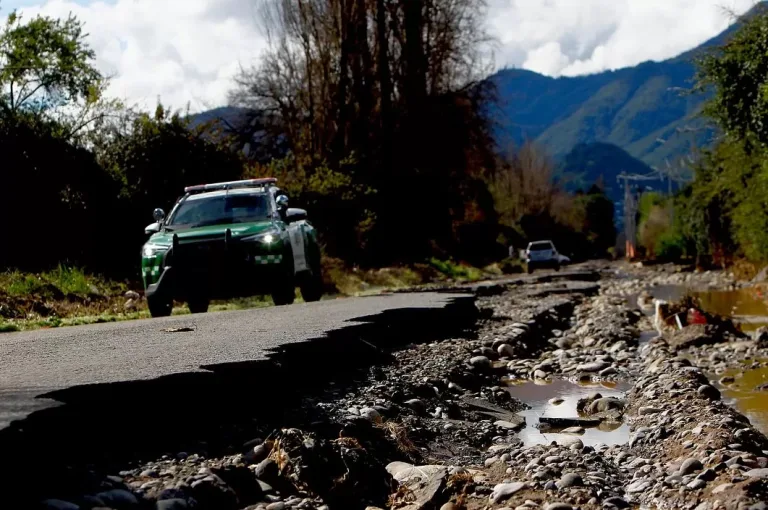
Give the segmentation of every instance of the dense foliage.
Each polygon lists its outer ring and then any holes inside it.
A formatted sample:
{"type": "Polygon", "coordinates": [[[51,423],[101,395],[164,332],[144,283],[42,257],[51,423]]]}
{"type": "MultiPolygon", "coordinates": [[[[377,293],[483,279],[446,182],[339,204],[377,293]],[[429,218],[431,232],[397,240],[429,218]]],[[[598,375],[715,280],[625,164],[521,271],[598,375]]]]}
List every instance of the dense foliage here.
{"type": "Polygon", "coordinates": [[[728,43],[700,59],[699,88],[713,90],[714,94],[706,106],[706,112],[717,124],[724,136],[716,147],[707,152],[697,167],[695,180],[676,200],[676,230],[696,252],[701,264],[727,264],[737,257],[743,257],[755,263],[768,263],[768,130],[765,123],[768,106],[768,15],[764,8],[743,22],[728,43]]]}

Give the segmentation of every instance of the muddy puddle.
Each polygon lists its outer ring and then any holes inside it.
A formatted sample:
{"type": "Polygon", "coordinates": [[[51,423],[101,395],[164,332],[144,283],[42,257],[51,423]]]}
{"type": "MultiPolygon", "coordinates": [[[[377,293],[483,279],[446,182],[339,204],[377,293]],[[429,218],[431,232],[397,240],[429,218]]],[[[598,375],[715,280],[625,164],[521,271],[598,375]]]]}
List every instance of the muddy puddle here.
{"type": "Polygon", "coordinates": [[[625,392],[631,388],[630,384],[605,382],[597,383],[571,382],[567,380],[557,379],[544,381],[526,381],[518,383],[510,382],[507,387],[508,392],[515,398],[529,405],[530,409],[519,412],[526,420],[526,426],[517,434],[526,446],[541,444],[548,444],[564,437],[579,437],[586,446],[601,443],[609,445],[627,443],[629,436],[629,426],[624,423],[602,423],[596,427],[584,427],[584,434],[565,434],[552,429],[539,428],[539,417],[560,418],[583,418],[577,410],[577,401],[596,391],[604,397],[612,397],[623,398],[625,392]],[[563,399],[560,404],[551,403],[552,399],[563,399]]]}
{"type": "Polygon", "coordinates": [[[711,376],[712,381],[722,380],[729,377],[733,378],[733,382],[727,384],[717,383],[716,385],[720,390],[725,400],[748,418],[752,424],[763,433],[768,434],[768,360],[759,360],[756,364],[754,360],[744,361],[744,369],[735,369],[727,371],[719,376],[711,376]],[[758,368],[750,368],[752,364],[763,365],[758,368]],[[762,385],[766,389],[759,389],[762,385]]]}
{"type": "MultiPolygon", "coordinates": [[[[730,318],[745,332],[753,331],[759,327],[768,325],[768,290],[760,286],[747,287],[733,290],[710,290],[706,291],[696,290],[680,285],[660,285],[646,289],[652,298],[673,302],[679,301],[687,295],[695,296],[699,301],[703,310],[709,313],[730,318]]],[[[654,311],[653,303],[649,300],[641,300],[637,303],[638,296],[631,296],[635,303],[640,305],[644,312],[648,315],[652,315],[654,311]]]]}

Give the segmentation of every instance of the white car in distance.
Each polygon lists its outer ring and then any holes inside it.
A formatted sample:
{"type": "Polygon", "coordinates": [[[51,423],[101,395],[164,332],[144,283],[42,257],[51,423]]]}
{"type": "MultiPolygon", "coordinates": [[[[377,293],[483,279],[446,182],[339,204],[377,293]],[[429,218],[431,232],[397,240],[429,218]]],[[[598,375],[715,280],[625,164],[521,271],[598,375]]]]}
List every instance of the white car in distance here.
{"type": "Polygon", "coordinates": [[[527,270],[530,275],[534,270],[544,268],[552,268],[559,271],[561,265],[571,261],[568,257],[559,253],[551,240],[532,241],[527,247],[525,253],[525,261],[527,265],[527,270]]]}

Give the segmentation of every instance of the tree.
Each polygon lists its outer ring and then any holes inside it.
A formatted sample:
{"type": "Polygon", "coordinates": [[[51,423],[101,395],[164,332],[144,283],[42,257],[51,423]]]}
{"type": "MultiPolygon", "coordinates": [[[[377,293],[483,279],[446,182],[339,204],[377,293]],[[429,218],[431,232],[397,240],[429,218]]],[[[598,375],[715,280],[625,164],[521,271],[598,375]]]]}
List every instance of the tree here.
{"type": "Polygon", "coordinates": [[[330,168],[353,177],[358,188],[375,190],[365,205],[375,219],[373,228],[368,229],[368,253],[382,257],[396,253],[403,258],[427,257],[435,244],[446,246],[454,242],[459,224],[487,221],[494,213],[474,206],[490,203],[476,185],[494,163],[494,146],[484,105],[493,97],[492,85],[484,80],[489,70],[489,40],[483,27],[485,0],[260,0],[260,13],[269,47],[256,66],[242,71],[231,99],[234,103],[273,115],[272,129],[285,138],[292,153],[306,166],[304,173],[310,177],[317,168],[330,168]],[[419,228],[403,229],[403,224],[413,221],[413,210],[402,202],[404,193],[419,199],[419,228]]]}
{"type": "Polygon", "coordinates": [[[59,126],[55,134],[66,139],[78,135],[82,130],[103,117],[113,102],[103,102],[102,97],[108,81],[93,66],[95,54],[86,42],[82,23],[72,16],[64,20],[38,16],[25,23],[14,11],[8,17],[0,32],[0,122],[17,122],[22,116],[41,121],[56,122],[59,126]]]}
{"type": "Polygon", "coordinates": [[[763,6],[751,11],[749,19],[740,20],[741,26],[725,45],[705,54],[698,60],[697,91],[704,91],[714,88],[714,97],[705,105],[705,113],[715,121],[727,136],[746,141],[748,151],[754,143],[764,148],[768,142],[768,124],[764,123],[768,112],[768,22],[767,9],[763,6]]]}

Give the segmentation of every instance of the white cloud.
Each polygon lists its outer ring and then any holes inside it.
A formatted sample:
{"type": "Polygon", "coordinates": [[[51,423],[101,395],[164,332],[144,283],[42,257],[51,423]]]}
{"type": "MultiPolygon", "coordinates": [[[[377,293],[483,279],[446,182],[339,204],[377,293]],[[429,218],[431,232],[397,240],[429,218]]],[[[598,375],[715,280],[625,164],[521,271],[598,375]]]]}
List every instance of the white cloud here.
{"type": "Polygon", "coordinates": [[[158,97],[168,106],[185,109],[188,102],[193,112],[224,104],[239,66],[250,64],[264,47],[253,10],[254,2],[247,0],[117,0],[108,4],[102,1],[77,3],[71,0],[50,0],[41,5],[23,8],[19,11],[26,17],[42,14],[55,17],[65,17],[71,12],[84,22],[89,41],[96,52],[98,69],[113,77],[110,93],[129,102],[150,108],[156,104],[158,97]]]}
{"type": "MultiPolygon", "coordinates": [[[[42,14],[64,17],[71,12],[83,20],[98,58],[97,65],[104,72],[115,76],[110,93],[151,108],[159,97],[167,104],[180,109],[190,102],[193,111],[224,104],[239,65],[253,62],[265,45],[258,31],[254,6],[259,0],[112,0],[108,2],[83,0],[40,0],[37,5],[22,7],[24,15],[42,14]]],[[[718,34],[731,23],[727,10],[741,14],[753,6],[756,0],[489,0],[489,27],[499,42],[496,61],[501,66],[522,67],[552,76],[585,74],[634,65],[647,60],[659,60],[677,55],[718,34]]],[[[0,1],[6,10],[15,3],[0,1]]],[[[14,0],[28,5],[35,0],[14,0]]]]}
{"type": "Polygon", "coordinates": [[[733,20],[730,13],[742,14],[755,4],[757,0],[491,0],[490,27],[500,42],[500,63],[510,66],[521,67],[553,76],[585,74],[635,65],[646,60],[661,60],[675,56],[700,44],[724,30],[733,20]]]}

